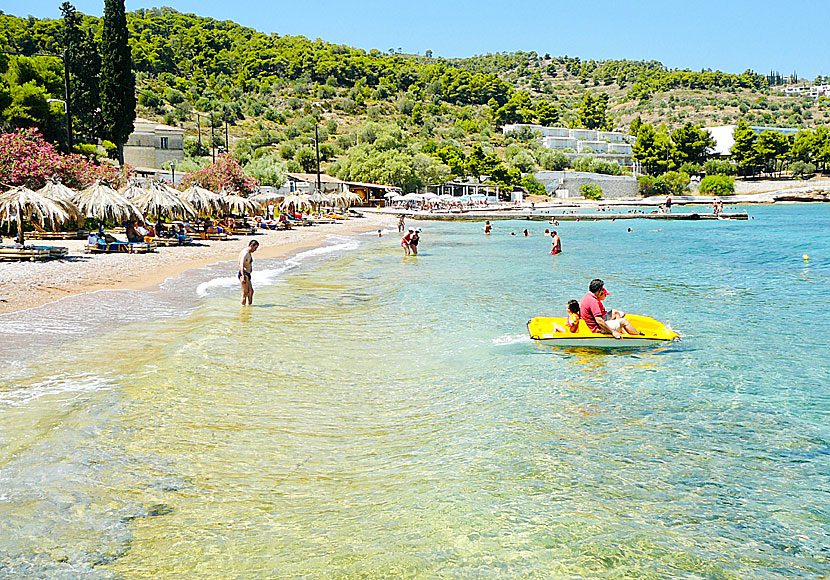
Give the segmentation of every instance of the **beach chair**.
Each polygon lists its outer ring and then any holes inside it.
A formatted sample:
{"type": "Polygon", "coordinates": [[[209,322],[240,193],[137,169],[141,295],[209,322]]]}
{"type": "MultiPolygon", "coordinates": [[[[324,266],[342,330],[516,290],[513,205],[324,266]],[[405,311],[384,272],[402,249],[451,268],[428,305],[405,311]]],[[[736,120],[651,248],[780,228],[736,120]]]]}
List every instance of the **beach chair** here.
{"type": "Polygon", "coordinates": [[[154,242],[115,242],[103,244],[102,243],[94,244],[87,244],[85,248],[85,253],[129,253],[133,254],[142,253],[147,253],[155,251],[157,244],[154,242]]]}
{"type": "Polygon", "coordinates": [[[230,238],[227,233],[210,233],[202,231],[198,233],[201,240],[213,240],[226,241],[230,238]]]}
{"type": "Polygon", "coordinates": [[[57,259],[62,258],[68,255],[68,248],[63,247],[43,246],[30,246],[2,245],[0,248],[0,260],[36,261],[50,259],[57,259]]]}
{"type": "Polygon", "coordinates": [[[167,247],[185,245],[189,245],[193,241],[191,237],[188,236],[181,239],[178,237],[161,237],[149,238],[149,240],[159,246],[167,247]]]}
{"type": "Polygon", "coordinates": [[[69,240],[86,239],[89,234],[89,231],[81,230],[62,232],[53,232],[36,230],[26,234],[26,237],[30,239],[47,240],[69,240]]]}

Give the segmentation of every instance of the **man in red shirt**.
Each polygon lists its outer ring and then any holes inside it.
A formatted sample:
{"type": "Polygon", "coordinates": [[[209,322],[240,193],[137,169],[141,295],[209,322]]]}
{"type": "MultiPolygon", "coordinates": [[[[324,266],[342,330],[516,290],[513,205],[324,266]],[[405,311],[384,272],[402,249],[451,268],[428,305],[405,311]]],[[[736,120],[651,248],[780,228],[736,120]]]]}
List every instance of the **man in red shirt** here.
{"type": "Polygon", "coordinates": [[[625,318],[625,312],[615,310],[607,313],[602,301],[609,293],[605,290],[603,281],[599,279],[593,279],[589,286],[589,290],[580,302],[580,316],[591,332],[609,334],[618,339],[622,338],[621,329],[629,334],[636,335],[642,334],[625,318]]]}

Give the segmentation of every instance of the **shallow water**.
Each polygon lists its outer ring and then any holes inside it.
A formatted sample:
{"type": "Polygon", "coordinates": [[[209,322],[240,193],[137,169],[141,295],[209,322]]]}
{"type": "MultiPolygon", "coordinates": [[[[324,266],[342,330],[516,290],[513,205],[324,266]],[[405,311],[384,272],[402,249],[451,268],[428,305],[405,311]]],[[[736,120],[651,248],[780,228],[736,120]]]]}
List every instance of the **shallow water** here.
{"type": "Polygon", "coordinates": [[[815,578],[830,573],[830,407],[827,320],[830,208],[823,206],[750,207],[750,222],[586,222],[561,224],[564,254],[550,257],[544,222],[498,222],[489,238],[474,223],[425,223],[420,257],[404,259],[395,235],[333,239],[327,248],[286,261],[256,261],[256,306],[242,311],[227,264],[191,273],[152,293],[106,293],[0,319],[0,332],[14,341],[0,356],[7,371],[0,381],[0,578],[815,578]],[[685,338],[663,349],[618,353],[552,349],[527,340],[525,322],[534,315],[563,313],[568,298],[579,298],[596,275],[604,279],[611,293],[606,304],[666,320],[685,338]],[[511,236],[527,227],[532,237],[511,236]]]}

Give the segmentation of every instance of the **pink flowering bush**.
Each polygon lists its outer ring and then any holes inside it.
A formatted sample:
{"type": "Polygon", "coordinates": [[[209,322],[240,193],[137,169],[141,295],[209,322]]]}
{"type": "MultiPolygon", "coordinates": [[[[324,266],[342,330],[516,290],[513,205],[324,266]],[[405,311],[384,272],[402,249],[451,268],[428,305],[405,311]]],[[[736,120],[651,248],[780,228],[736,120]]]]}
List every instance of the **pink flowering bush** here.
{"type": "Polygon", "coordinates": [[[0,190],[10,186],[24,185],[32,189],[38,189],[43,186],[48,178],[55,177],[67,186],[76,189],[85,188],[97,179],[108,179],[114,186],[119,187],[129,178],[130,172],[128,168],[121,170],[112,166],[95,164],[88,157],[78,154],[62,154],[50,143],[45,141],[35,128],[17,130],[13,133],[0,134],[0,190]]]}
{"type": "Polygon", "coordinates": [[[188,187],[194,184],[217,193],[223,189],[227,192],[237,192],[243,195],[251,194],[259,184],[258,180],[243,173],[242,168],[237,159],[229,152],[220,156],[217,161],[197,171],[188,174],[182,181],[183,187],[188,187]]]}

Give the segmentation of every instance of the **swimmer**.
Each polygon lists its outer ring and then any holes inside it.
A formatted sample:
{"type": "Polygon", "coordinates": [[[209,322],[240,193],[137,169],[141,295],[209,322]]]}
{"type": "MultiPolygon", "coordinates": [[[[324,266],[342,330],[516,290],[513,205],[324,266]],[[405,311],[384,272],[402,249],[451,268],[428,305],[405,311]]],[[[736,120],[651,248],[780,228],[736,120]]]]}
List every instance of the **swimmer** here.
{"type": "Polygon", "coordinates": [[[484,233],[485,235],[489,235],[491,234],[492,226],[489,221],[486,221],[485,224],[484,229],[484,233]]]}

